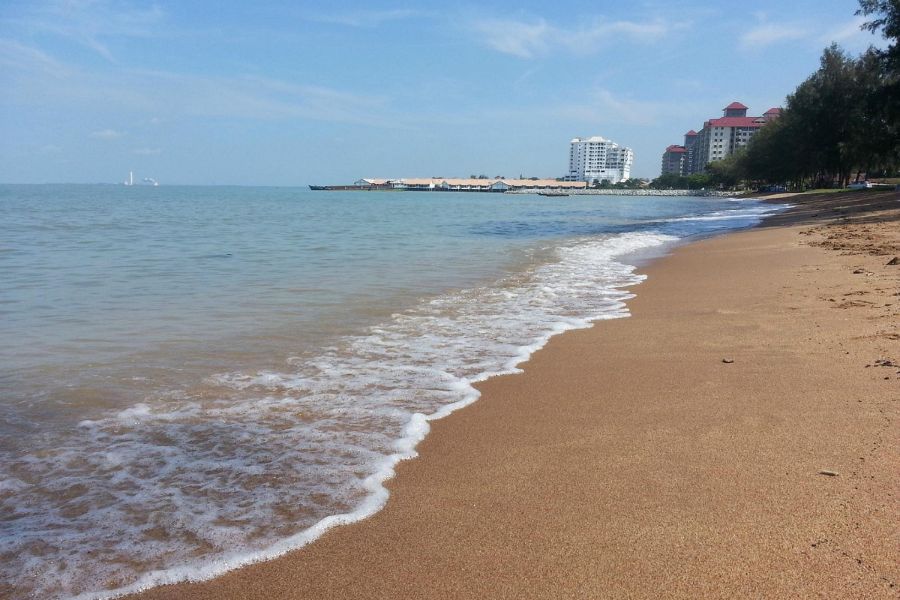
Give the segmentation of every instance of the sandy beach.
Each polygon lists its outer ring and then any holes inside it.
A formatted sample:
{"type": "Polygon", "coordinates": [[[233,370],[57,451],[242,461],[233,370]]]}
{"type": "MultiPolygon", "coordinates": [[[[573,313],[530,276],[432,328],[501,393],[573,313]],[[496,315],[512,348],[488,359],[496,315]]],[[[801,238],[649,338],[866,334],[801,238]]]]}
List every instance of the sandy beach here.
{"type": "Polygon", "coordinates": [[[392,496],[384,510],[363,522],[331,530],[311,545],[272,561],[237,570],[209,582],[160,587],[136,596],[143,599],[211,598],[896,598],[900,592],[900,459],[900,263],[900,208],[898,192],[860,192],[781,198],[797,206],[754,229],[688,244],[641,270],[649,275],[629,304],[632,318],[598,322],[593,328],[559,335],[523,365],[524,373],[485,381],[480,401],[434,424],[415,460],[404,462],[388,485],[392,496]]]}

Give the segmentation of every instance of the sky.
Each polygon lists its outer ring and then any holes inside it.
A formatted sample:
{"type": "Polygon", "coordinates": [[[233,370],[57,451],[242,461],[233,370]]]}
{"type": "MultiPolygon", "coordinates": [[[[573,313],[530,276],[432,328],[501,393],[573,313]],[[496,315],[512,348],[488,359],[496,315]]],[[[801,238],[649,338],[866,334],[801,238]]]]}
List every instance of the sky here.
{"type": "Polygon", "coordinates": [[[746,104],[752,116],[784,104],[785,96],[816,69],[823,49],[834,41],[853,55],[882,40],[860,29],[857,0],[661,1],[451,2],[244,2],[72,0],[0,1],[0,183],[121,183],[132,170],[136,179],[152,177],[165,184],[293,185],[347,183],[363,177],[563,176],[567,170],[569,142],[573,137],[599,135],[635,150],[633,177],[658,177],[662,151],[736,100],[746,104]]]}

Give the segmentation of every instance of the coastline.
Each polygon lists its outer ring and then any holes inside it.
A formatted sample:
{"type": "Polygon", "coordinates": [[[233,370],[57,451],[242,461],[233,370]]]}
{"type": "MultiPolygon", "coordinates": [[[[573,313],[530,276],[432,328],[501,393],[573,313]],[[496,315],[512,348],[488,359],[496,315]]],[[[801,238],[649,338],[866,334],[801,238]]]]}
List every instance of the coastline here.
{"type": "Polygon", "coordinates": [[[640,270],[650,275],[627,304],[634,318],[601,322],[554,338],[523,365],[524,374],[497,377],[479,385],[481,401],[432,424],[432,433],[418,446],[419,458],[399,465],[386,508],[363,522],[331,530],[307,548],[200,583],[159,587],[136,598],[519,597],[778,596],[893,596],[899,583],[894,551],[897,544],[897,442],[887,434],[897,415],[898,369],[874,366],[878,360],[898,361],[896,330],[882,331],[898,318],[886,256],[846,247],[860,233],[839,228],[878,228],[873,210],[898,218],[897,194],[876,193],[812,200],[751,230],[694,242],[640,270]],[[843,223],[856,202],[860,224],[843,223]]]}

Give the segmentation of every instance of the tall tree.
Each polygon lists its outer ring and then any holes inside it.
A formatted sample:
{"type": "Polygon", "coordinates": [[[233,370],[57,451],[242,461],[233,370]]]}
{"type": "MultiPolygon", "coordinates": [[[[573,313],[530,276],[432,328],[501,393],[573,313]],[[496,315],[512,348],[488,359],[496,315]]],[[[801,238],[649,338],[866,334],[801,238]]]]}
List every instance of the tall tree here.
{"type": "Polygon", "coordinates": [[[860,9],[856,11],[857,15],[875,18],[863,24],[862,28],[874,33],[881,32],[883,37],[891,42],[887,49],[879,52],[888,59],[894,69],[900,68],[900,0],[859,0],[860,9]]]}

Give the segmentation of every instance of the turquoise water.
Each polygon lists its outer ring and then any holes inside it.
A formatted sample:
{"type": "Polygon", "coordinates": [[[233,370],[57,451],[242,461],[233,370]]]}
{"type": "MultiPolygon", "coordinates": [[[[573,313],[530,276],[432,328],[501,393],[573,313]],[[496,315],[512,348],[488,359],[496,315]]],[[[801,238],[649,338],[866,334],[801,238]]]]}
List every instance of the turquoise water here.
{"type": "Polygon", "coordinates": [[[427,432],[428,422],[478,397],[471,384],[494,374],[509,372],[554,333],[626,315],[624,287],[641,281],[631,264],[636,253],[658,252],[685,237],[752,225],[770,208],[754,202],[722,199],[585,196],[558,198],[503,194],[311,192],[296,188],[33,186],[0,186],[0,387],[0,577],[13,597],[86,597],[191,577],[203,577],[304,544],[330,525],[361,518],[380,508],[387,496],[381,483],[427,432]]]}

